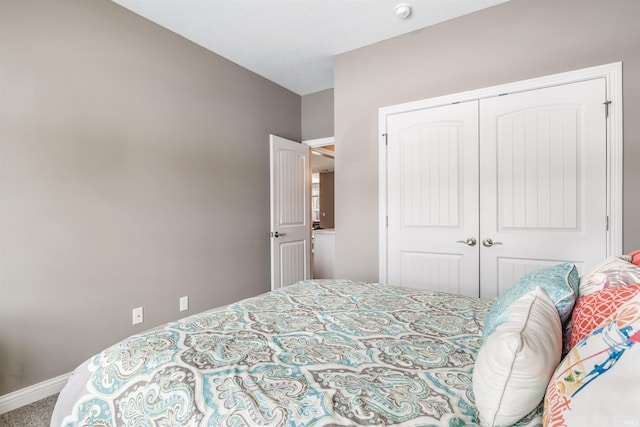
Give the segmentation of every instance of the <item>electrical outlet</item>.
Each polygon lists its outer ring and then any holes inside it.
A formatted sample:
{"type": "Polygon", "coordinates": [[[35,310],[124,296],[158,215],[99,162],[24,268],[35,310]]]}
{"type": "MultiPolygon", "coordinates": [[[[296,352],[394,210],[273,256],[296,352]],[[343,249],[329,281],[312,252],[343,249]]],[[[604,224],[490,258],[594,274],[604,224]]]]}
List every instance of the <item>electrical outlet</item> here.
{"type": "Polygon", "coordinates": [[[133,309],[132,314],[132,324],[135,325],[141,323],[143,323],[143,307],[138,307],[133,309]]]}
{"type": "Polygon", "coordinates": [[[180,298],[179,303],[179,309],[180,311],[184,311],[188,310],[189,305],[188,296],[184,296],[180,298]]]}

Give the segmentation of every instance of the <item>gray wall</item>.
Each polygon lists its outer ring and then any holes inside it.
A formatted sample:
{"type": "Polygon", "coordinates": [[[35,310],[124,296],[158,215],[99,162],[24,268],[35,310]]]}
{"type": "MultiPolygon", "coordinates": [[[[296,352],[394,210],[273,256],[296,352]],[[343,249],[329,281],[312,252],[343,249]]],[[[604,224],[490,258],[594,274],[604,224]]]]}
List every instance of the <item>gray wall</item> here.
{"type": "Polygon", "coordinates": [[[640,115],[640,27],[640,0],[513,0],[506,3],[403,36],[340,55],[335,58],[336,198],[336,276],[355,279],[378,281],[378,108],[386,106],[619,61],[623,61],[624,137],[624,247],[625,252],[640,248],[640,223],[637,219],[640,211],[640,115]]]}
{"type": "Polygon", "coordinates": [[[307,95],[302,96],[301,107],[302,125],[301,123],[302,140],[308,140],[334,136],[334,91],[332,88],[322,91],[307,95]]]}
{"type": "Polygon", "coordinates": [[[268,133],[274,133],[290,139],[301,139],[301,97],[296,95],[106,0],[0,0],[0,366],[0,396],[68,372],[89,356],[124,337],[178,317],[269,291],[269,212],[268,133]],[[144,305],[145,323],[131,326],[131,309],[144,305]],[[178,313],[178,298],[189,295],[190,311],[178,313]]]}

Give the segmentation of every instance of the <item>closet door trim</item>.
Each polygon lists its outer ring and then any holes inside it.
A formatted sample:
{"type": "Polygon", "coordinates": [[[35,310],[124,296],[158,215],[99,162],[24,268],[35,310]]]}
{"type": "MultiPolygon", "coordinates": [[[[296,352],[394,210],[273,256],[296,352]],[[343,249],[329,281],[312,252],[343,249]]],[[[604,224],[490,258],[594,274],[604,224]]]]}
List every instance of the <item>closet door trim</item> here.
{"type": "MultiPolygon", "coordinates": [[[[521,92],[605,77],[608,115],[607,128],[607,215],[608,219],[607,256],[622,253],[622,243],[623,151],[622,101],[622,62],[608,64],[546,76],[500,85],[385,107],[379,109],[379,281],[387,282],[387,151],[386,146],[387,118],[392,115],[468,101],[479,100],[504,94],[521,92]]],[[[603,105],[603,114],[605,114],[605,105],[603,105]]]]}

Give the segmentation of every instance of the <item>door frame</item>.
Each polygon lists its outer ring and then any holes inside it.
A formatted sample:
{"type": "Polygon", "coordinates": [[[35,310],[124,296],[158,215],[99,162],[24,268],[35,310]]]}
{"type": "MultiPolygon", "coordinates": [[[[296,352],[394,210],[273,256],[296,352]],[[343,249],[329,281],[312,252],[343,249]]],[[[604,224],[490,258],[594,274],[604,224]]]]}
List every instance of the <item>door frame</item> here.
{"type": "Polygon", "coordinates": [[[500,95],[527,91],[599,78],[604,78],[608,103],[607,142],[607,209],[608,224],[606,256],[622,253],[623,147],[622,104],[622,61],[530,79],[468,91],[417,101],[379,108],[379,162],[378,166],[379,180],[379,282],[387,282],[387,149],[386,145],[387,117],[392,115],[457,103],[499,96],[500,95]]]}
{"type": "Polygon", "coordinates": [[[329,137],[307,140],[303,140],[302,143],[308,146],[313,149],[314,148],[318,148],[335,144],[335,137],[331,136],[333,137],[329,137]]]}

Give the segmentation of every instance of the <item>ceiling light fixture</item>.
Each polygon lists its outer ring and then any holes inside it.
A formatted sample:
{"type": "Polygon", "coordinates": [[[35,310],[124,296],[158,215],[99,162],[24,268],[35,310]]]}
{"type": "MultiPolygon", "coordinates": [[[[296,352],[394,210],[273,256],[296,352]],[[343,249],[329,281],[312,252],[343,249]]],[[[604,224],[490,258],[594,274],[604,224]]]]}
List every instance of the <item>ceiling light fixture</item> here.
{"type": "Polygon", "coordinates": [[[404,3],[402,3],[395,6],[395,15],[400,19],[406,19],[411,15],[412,11],[411,5],[404,3]]]}

